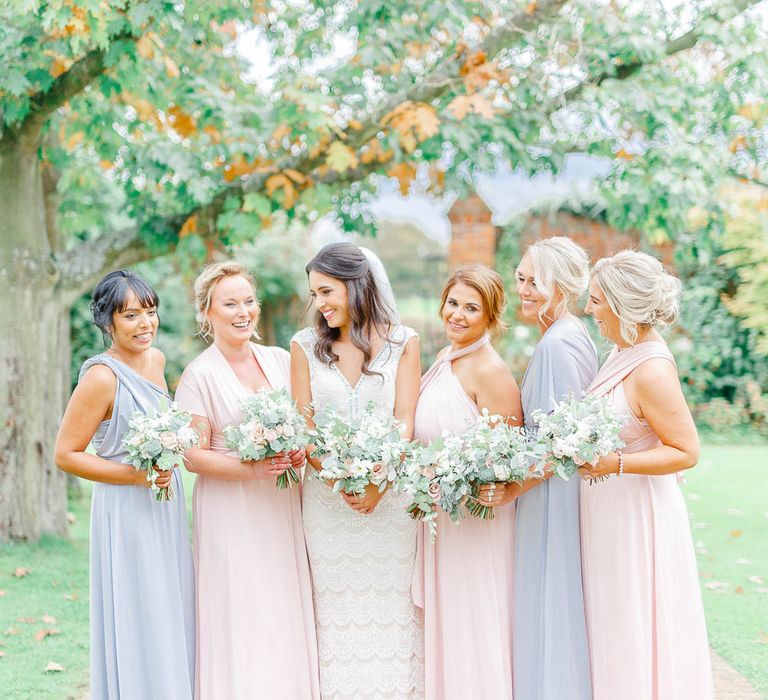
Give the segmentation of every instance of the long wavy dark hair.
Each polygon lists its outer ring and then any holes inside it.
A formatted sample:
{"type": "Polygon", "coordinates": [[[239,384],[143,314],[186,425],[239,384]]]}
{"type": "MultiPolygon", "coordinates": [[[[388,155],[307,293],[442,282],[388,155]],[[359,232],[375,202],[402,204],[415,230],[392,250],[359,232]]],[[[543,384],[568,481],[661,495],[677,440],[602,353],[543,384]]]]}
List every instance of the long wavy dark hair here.
{"type": "MultiPolygon", "coordinates": [[[[366,256],[356,245],[345,241],[324,246],[306,266],[305,270],[308,276],[312,270],[344,282],[347,290],[349,315],[351,320],[350,337],[351,341],[363,354],[362,373],[370,375],[379,374],[368,369],[372,356],[371,336],[376,332],[387,340],[390,336],[392,321],[380,293],[366,256]]],[[[316,310],[315,319],[315,327],[318,337],[314,350],[315,354],[320,361],[330,364],[339,360],[338,355],[332,351],[332,345],[340,336],[339,329],[330,327],[322,314],[316,310]]]]}

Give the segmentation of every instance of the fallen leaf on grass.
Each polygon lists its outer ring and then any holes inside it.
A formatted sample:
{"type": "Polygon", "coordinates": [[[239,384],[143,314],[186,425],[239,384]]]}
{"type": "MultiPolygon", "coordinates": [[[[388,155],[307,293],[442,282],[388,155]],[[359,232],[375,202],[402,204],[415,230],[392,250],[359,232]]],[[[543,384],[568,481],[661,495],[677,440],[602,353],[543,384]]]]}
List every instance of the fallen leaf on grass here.
{"type": "Polygon", "coordinates": [[[72,593],[68,594],[64,594],[64,599],[68,600],[73,601],[77,599],[77,594],[75,593],[72,593]]]}
{"type": "Polygon", "coordinates": [[[14,627],[10,627],[5,630],[3,634],[7,636],[17,635],[20,634],[20,630],[18,628],[14,627]]]}
{"type": "Polygon", "coordinates": [[[734,593],[739,594],[743,594],[744,592],[744,588],[741,586],[736,586],[734,590],[734,593]]]}
{"type": "Polygon", "coordinates": [[[768,634],[765,630],[761,630],[758,642],[765,644],[768,644],[768,634]]]}
{"type": "Polygon", "coordinates": [[[57,621],[55,617],[48,615],[43,615],[41,619],[45,624],[50,624],[48,625],[56,624],[57,621]]]}
{"type": "Polygon", "coordinates": [[[23,618],[21,617],[16,619],[17,622],[21,622],[27,624],[33,624],[36,622],[36,618],[30,617],[23,618]]]}
{"type": "Polygon", "coordinates": [[[17,578],[21,578],[27,576],[31,571],[26,567],[18,567],[13,571],[13,576],[17,578]]]}
{"type": "Polygon", "coordinates": [[[4,589],[0,589],[0,597],[2,597],[6,595],[7,591],[4,589]]]}
{"type": "Polygon", "coordinates": [[[39,629],[35,634],[33,638],[37,641],[41,641],[47,637],[56,635],[60,634],[60,630],[51,628],[39,629]]]}
{"type": "Polygon", "coordinates": [[[58,663],[50,661],[47,665],[44,670],[46,672],[61,672],[65,670],[63,666],[58,663]]]}
{"type": "Polygon", "coordinates": [[[742,531],[738,530],[733,530],[730,532],[730,536],[734,538],[736,538],[741,537],[742,533],[742,531]]]}
{"type": "Polygon", "coordinates": [[[730,587],[730,584],[726,582],[715,581],[711,581],[704,584],[704,587],[710,590],[721,592],[726,588],[730,587]]]}

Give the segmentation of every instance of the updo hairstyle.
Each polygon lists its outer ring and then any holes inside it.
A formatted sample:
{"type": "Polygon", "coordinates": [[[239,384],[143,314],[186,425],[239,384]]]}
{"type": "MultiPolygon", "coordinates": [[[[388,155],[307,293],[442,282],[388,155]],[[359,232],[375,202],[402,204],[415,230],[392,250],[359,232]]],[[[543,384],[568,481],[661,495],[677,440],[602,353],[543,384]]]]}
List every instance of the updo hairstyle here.
{"type": "Polygon", "coordinates": [[[637,339],[639,327],[670,326],[678,320],[682,286],[679,280],[665,271],[660,261],[646,253],[630,250],[624,250],[612,256],[598,260],[592,271],[592,277],[602,291],[611,309],[619,319],[621,336],[629,345],[634,345],[637,339]]]}
{"type": "Polygon", "coordinates": [[[90,309],[94,325],[101,331],[105,348],[110,344],[114,315],[124,312],[127,307],[129,291],[133,292],[143,308],[159,307],[159,298],[155,290],[144,280],[133,272],[127,269],[120,269],[109,273],[101,280],[97,284],[93,291],[90,309]]]}
{"type": "Polygon", "coordinates": [[[586,251],[564,235],[542,239],[530,245],[525,252],[532,264],[536,286],[546,299],[539,311],[539,320],[543,322],[545,318],[556,319],[571,308],[589,287],[589,257],[586,251]],[[562,298],[553,309],[556,290],[560,290],[562,298]]]}
{"type": "MultiPolygon", "coordinates": [[[[207,315],[210,308],[214,289],[222,279],[232,276],[241,276],[247,280],[253,289],[257,307],[260,312],[260,304],[255,292],[255,286],[254,279],[241,264],[231,260],[216,263],[212,263],[204,267],[194,282],[194,288],[196,319],[199,328],[198,333],[202,338],[207,339],[212,336],[212,327],[207,315]]],[[[254,329],[254,337],[259,338],[258,334],[254,329]]]]}
{"type": "Polygon", "coordinates": [[[494,336],[501,332],[505,331],[507,327],[502,318],[507,302],[503,281],[498,273],[486,266],[479,264],[469,264],[459,268],[447,279],[442,292],[439,313],[441,317],[451,289],[458,283],[462,283],[477,291],[482,300],[484,314],[487,320],[489,333],[494,336]]]}

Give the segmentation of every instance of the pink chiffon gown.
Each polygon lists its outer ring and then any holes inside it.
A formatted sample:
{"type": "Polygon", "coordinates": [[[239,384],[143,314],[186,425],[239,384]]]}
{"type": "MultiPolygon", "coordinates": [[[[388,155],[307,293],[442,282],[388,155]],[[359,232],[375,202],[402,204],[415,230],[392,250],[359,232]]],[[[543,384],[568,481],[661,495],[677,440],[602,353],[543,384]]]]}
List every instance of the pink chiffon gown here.
{"type": "MultiPolygon", "coordinates": [[[[594,700],[713,700],[714,694],[706,629],[691,533],[685,503],[675,474],[656,476],[626,474],[592,485],[581,482],[581,526],[584,587],[594,700]]],[[[588,390],[592,395],[607,395],[617,409],[628,417],[621,433],[625,453],[649,450],[661,444],[645,420],[637,419],[626,401],[622,381],[640,364],[654,357],[675,362],[664,342],[650,341],[619,351],[614,349],[588,390]]]]}
{"type": "MultiPolygon", "coordinates": [[[[194,538],[194,559],[197,593],[196,699],[201,700],[240,700],[267,699],[306,700],[319,698],[318,663],[310,575],[303,531],[299,487],[277,490],[274,479],[225,480],[199,475],[195,484],[193,502],[194,538]]],[[[225,446],[222,429],[242,419],[238,403],[249,395],[218,348],[212,344],[184,370],[175,398],[184,409],[209,420],[212,430],[210,450],[235,456],[225,446]]],[[[254,355],[272,388],[289,387],[289,354],[283,349],[251,344],[254,355]]]]}
{"type": "MultiPolygon", "coordinates": [[[[413,590],[415,603],[424,610],[425,657],[425,687],[427,700],[466,700],[471,697],[486,700],[512,700],[512,602],[514,526],[514,505],[495,508],[495,518],[489,521],[467,516],[457,527],[443,511],[438,516],[436,543],[431,543],[426,527],[420,527],[413,590]]],[[[480,413],[452,370],[451,362],[491,342],[486,336],[470,346],[448,354],[436,361],[423,377],[415,418],[414,438],[427,443],[444,432],[463,433],[473,424],[480,413]]]]}

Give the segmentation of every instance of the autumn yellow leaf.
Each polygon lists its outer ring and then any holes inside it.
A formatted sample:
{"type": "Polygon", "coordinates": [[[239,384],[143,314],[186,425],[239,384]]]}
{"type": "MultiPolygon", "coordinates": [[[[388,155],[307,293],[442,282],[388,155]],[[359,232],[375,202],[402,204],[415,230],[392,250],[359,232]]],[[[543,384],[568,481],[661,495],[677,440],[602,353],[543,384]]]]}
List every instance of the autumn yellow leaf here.
{"type": "Polygon", "coordinates": [[[53,78],[57,78],[68,70],[71,66],[73,62],[72,60],[53,51],[47,50],[44,54],[52,58],[52,62],[49,68],[49,73],[53,78]]]}
{"type": "Polygon", "coordinates": [[[155,48],[151,33],[148,33],[140,38],[136,43],[136,48],[139,55],[146,60],[153,60],[155,53],[155,48]]]}
{"type": "Polygon", "coordinates": [[[356,131],[362,130],[364,126],[359,120],[355,119],[351,119],[348,123],[348,127],[353,130],[356,131]]]}
{"type": "Polygon", "coordinates": [[[170,125],[180,136],[187,138],[196,133],[197,129],[195,118],[185,112],[179,107],[175,105],[167,110],[170,125]]]}
{"type": "Polygon", "coordinates": [[[358,166],[358,159],[354,151],[348,146],[338,141],[334,141],[327,150],[325,162],[331,169],[339,173],[343,173],[358,166]]]}
{"type": "Polygon", "coordinates": [[[459,121],[464,119],[468,114],[472,113],[490,119],[494,117],[495,111],[489,99],[478,93],[469,95],[460,95],[454,98],[447,106],[448,111],[459,121]]]}
{"type": "Polygon", "coordinates": [[[622,159],[627,160],[631,160],[635,157],[633,154],[626,151],[626,150],[622,148],[615,152],[616,157],[622,159]]]}
{"type": "Polygon", "coordinates": [[[761,110],[760,105],[753,103],[746,103],[738,109],[738,114],[746,119],[753,121],[757,121],[761,114],[761,110]]]}
{"type": "Polygon", "coordinates": [[[283,171],[291,180],[300,185],[304,183],[306,179],[304,175],[295,169],[288,168],[283,171]]]}
{"type": "Polygon", "coordinates": [[[729,151],[734,154],[736,151],[741,150],[746,147],[746,139],[744,135],[738,135],[733,139],[729,145],[729,151]]]}
{"type": "Polygon", "coordinates": [[[361,150],[360,159],[362,163],[367,164],[375,162],[386,163],[394,157],[394,153],[389,149],[385,150],[382,148],[380,140],[377,138],[372,138],[361,150]]]}
{"type": "Polygon", "coordinates": [[[737,538],[742,536],[742,531],[738,530],[733,530],[730,532],[730,536],[734,538],[737,538]]]}
{"type": "Polygon", "coordinates": [[[21,578],[27,576],[31,571],[26,567],[18,567],[13,571],[13,576],[17,578],[21,578]]]}
{"type": "Polygon", "coordinates": [[[48,628],[37,630],[34,636],[35,641],[41,641],[47,637],[56,635],[60,634],[60,630],[56,629],[48,628]]]}
{"type": "Polygon", "coordinates": [[[100,160],[100,167],[105,170],[109,170],[113,168],[115,164],[111,161],[105,159],[101,159],[103,160],[100,160]]]}
{"type": "Polygon", "coordinates": [[[284,138],[289,137],[292,133],[292,128],[288,125],[279,125],[273,132],[271,136],[271,140],[275,142],[278,146],[284,138]]]}
{"type": "Polygon", "coordinates": [[[538,7],[538,2],[534,1],[527,4],[525,12],[529,15],[533,15],[536,11],[538,7]]]}
{"type": "Polygon", "coordinates": [[[163,57],[163,61],[165,66],[166,74],[171,78],[178,78],[180,74],[180,70],[175,62],[171,57],[167,55],[163,57]]]}
{"type": "Polygon", "coordinates": [[[193,234],[197,232],[197,225],[198,219],[197,215],[193,215],[186,219],[186,220],[180,229],[178,234],[180,238],[193,234]]]}
{"type": "Polygon", "coordinates": [[[383,124],[389,125],[397,131],[401,145],[408,152],[415,150],[417,144],[437,134],[439,130],[440,120],[434,108],[426,103],[416,103],[407,101],[402,103],[384,117],[383,124]]]}
{"type": "Polygon", "coordinates": [[[408,194],[411,182],[414,180],[416,173],[416,168],[411,164],[404,161],[393,166],[387,171],[387,176],[394,177],[398,180],[400,193],[404,196],[408,194]]]}
{"type": "Polygon", "coordinates": [[[66,143],[66,147],[68,151],[71,151],[84,140],[84,132],[79,131],[70,135],[66,143]]]}
{"type": "Polygon", "coordinates": [[[238,156],[231,162],[224,165],[224,178],[227,182],[231,182],[240,177],[252,173],[256,164],[246,161],[242,156],[238,156]]]}
{"type": "Polygon", "coordinates": [[[273,199],[278,190],[283,190],[283,197],[282,206],[286,209],[292,209],[298,197],[298,194],[292,181],[283,173],[271,176],[265,181],[265,187],[268,195],[273,199]]]}

